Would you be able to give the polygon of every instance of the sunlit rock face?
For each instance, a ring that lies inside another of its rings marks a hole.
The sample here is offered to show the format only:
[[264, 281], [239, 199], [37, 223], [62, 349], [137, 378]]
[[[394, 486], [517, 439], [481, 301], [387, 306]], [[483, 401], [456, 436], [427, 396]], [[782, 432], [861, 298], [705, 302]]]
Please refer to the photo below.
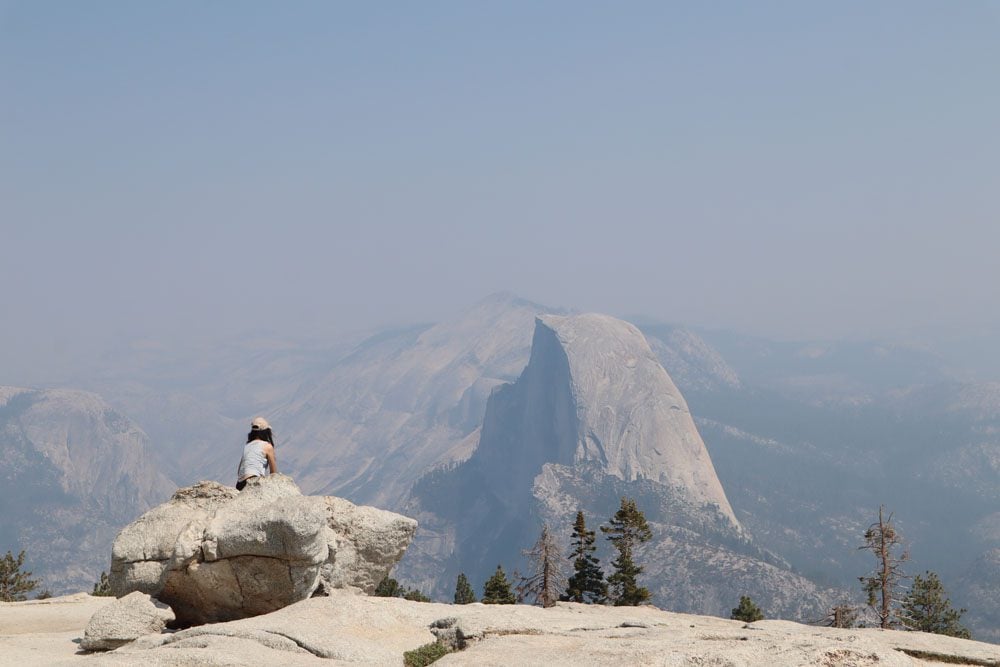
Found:
[[480, 444], [473, 460], [485, 470], [506, 468], [516, 481], [533, 480], [545, 463], [592, 466], [627, 483], [646, 479], [675, 489], [693, 505], [713, 505], [738, 529], [738, 524], [684, 400], [636, 326], [605, 315], [587, 314], [574, 316], [544, 316], [537, 318], [530, 362], [517, 382], [496, 391], [487, 407]]

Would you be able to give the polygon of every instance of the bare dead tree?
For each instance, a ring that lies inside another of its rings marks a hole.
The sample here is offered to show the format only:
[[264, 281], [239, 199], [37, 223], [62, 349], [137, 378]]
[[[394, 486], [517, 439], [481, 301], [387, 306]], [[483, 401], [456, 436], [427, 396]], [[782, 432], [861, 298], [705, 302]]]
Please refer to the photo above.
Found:
[[821, 624], [827, 627], [840, 628], [854, 628], [858, 620], [858, 610], [853, 606], [844, 602], [842, 602], [832, 607], [825, 617], [821, 620]]
[[870, 525], [864, 535], [864, 544], [857, 548], [872, 552], [876, 559], [876, 567], [869, 575], [859, 578], [867, 595], [868, 604], [879, 618], [881, 628], [887, 629], [897, 625], [897, 608], [901, 597], [900, 582], [908, 578], [902, 570], [902, 564], [908, 560], [909, 556], [903, 545], [903, 538], [893, 524], [893, 513], [886, 514], [884, 506], [880, 505], [878, 521]]
[[556, 540], [547, 525], [543, 524], [540, 536], [533, 547], [521, 553], [528, 558], [531, 573], [528, 577], [519, 577], [517, 592], [519, 600], [530, 600], [544, 607], [553, 606], [567, 585], [566, 571], [566, 561]]

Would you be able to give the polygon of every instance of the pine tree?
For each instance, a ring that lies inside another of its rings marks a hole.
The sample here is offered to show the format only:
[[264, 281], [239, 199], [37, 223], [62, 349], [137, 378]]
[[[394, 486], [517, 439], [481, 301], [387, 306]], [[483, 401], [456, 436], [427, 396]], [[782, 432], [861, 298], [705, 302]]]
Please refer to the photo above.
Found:
[[515, 595], [512, 590], [505, 573], [499, 564], [496, 571], [492, 577], [485, 582], [482, 600], [483, 604], [516, 604], [516, 599]]
[[474, 591], [464, 573], [460, 573], [457, 579], [454, 597], [454, 603], [460, 605], [472, 603], [477, 601]]
[[91, 596], [114, 596], [114, 594], [111, 590], [109, 578], [106, 572], [102, 571], [99, 581], [95, 582]]
[[22, 570], [26, 553], [22, 550], [16, 558], [9, 549], [6, 554], [0, 561], [0, 601], [7, 602], [25, 601], [27, 598], [26, 594], [37, 588], [39, 581], [31, 578], [32, 572]]
[[543, 524], [540, 536], [532, 548], [521, 553], [526, 556], [533, 571], [529, 576], [520, 578], [517, 586], [519, 599], [530, 600], [546, 608], [554, 606], [559, 597], [559, 592], [566, 584], [564, 559], [560, 549], [547, 525]]
[[400, 585], [398, 581], [391, 577], [388, 576], [379, 583], [375, 590], [374, 595], [380, 597], [402, 597], [405, 591]]
[[638, 585], [637, 578], [644, 570], [634, 562], [633, 555], [635, 546], [651, 539], [652, 534], [643, 513], [638, 509], [633, 499], [622, 497], [620, 507], [607, 526], [601, 526], [601, 531], [606, 534], [618, 552], [618, 556], [612, 563], [614, 571], [607, 579], [610, 591], [610, 598], [616, 606], [638, 605], [650, 598], [651, 594], [646, 588]]
[[563, 596], [563, 600], [585, 603], [604, 603], [607, 599], [608, 590], [603, 573], [599, 565], [599, 561], [593, 554], [596, 550], [595, 543], [595, 532], [587, 530], [584, 516], [582, 511], [578, 511], [574, 525], [571, 541], [572, 550], [569, 556], [573, 562], [574, 574], [569, 578], [566, 592]]
[[741, 596], [738, 607], [732, 609], [731, 614], [731, 619], [750, 623], [764, 619], [764, 615], [761, 609], [753, 602], [749, 596]]
[[960, 625], [961, 616], [965, 613], [965, 609], [954, 610], [937, 574], [928, 570], [923, 577], [916, 575], [911, 588], [902, 601], [901, 619], [907, 629], [970, 639], [971, 635], [969, 630]]
[[416, 588], [411, 588], [406, 590], [405, 590], [402, 597], [407, 600], [421, 602], [432, 602], [431, 598], [424, 594]]
[[381, 597], [393, 597], [402, 598], [413, 601], [424, 602], [429, 602], [432, 600], [416, 588], [404, 588], [398, 581], [391, 577], [387, 577], [379, 583], [374, 592], [374, 596]]
[[901, 580], [907, 578], [902, 569], [902, 563], [908, 560], [908, 552], [896, 553], [902, 548], [903, 538], [893, 524], [893, 513], [885, 514], [884, 506], [880, 506], [878, 521], [870, 525], [864, 535], [864, 544], [858, 549], [871, 551], [875, 555], [877, 564], [875, 570], [867, 576], [859, 578], [867, 595], [868, 604], [879, 618], [881, 628], [888, 629], [897, 625], [899, 590]]

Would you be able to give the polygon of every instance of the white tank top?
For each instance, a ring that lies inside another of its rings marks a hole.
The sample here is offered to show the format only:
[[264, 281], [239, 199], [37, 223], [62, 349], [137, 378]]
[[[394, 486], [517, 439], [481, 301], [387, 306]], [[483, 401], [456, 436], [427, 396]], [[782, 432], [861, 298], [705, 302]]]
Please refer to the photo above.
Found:
[[268, 462], [265, 454], [263, 448], [265, 441], [259, 440], [253, 440], [245, 445], [238, 472], [238, 482], [252, 476], [265, 477], [268, 473]]

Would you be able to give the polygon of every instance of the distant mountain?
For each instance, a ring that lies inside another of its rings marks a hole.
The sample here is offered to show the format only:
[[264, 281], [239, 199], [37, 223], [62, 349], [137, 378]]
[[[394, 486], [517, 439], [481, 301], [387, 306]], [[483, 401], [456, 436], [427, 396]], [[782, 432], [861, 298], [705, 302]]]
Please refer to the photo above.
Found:
[[279, 465], [287, 465], [306, 493], [329, 493], [346, 496], [357, 502], [395, 508], [401, 504], [415, 481], [433, 467], [466, 459], [475, 448], [487, 398], [495, 387], [516, 378], [527, 361], [534, 318], [547, 308], [503, 293], [486, 298], [454, 319], [437, 324], [386, 332], [364, 342], [309, 387], [273, 414], [272, 421], [280, 434]]
[[477, 580], [485, 580], [498, 561], [514, 568], [521, 560], [519, 550], [531, 544], [544, 520], [567, 542], [575, 512], [583, 510], [594, 528], [608, 520], [623, 495], [635, 498], [654, 528], [655, 541], [640, 551], [648, 573], [644, 579], [654, 593], [654, 602], [668, 607], [717, 614], [727, 613], [741, 594], [751, 594], [775, 614], [817, 618], [833, 596], [787, 570], [756, 547], [736, 519], [685, 402], [638, 329], [628, 323], [602, 315], [540, 316], [536, 321], [530, 360], [517, 382], [496, 388], [488, 401], [478, 446], [467, 462], [427, 475], [415, 485], [407, 510], [417, 516], [423, 530], [398, 572], [444, 597], [460, 571]]
[[[1000, 547], [987, 550], [973, 562], [956, 582], [953, 598], [973, 613], [968, 615], [972, 623], [966, 621], [966, 625], [972, 625], [975, 638], [1000, 644]], [[994, 522], [1000, 522], [1000, 511], [992, 517]]]
[[[261, 413], [270, 414], [322, 376], [356, 344], [349, 339], [317, 342], [271, 337], [253, 337], [179, 350], [150, 340], [114, 348], [94, 368], [74, 379], [74, 385], [98, 393], [117, 409], [138, 422], [154, 444], [158, 463], [179, 487], [207, 478], [231, 483], [250, 418]], [[279, 430], [277, 436], [280, 444], [286, 434]]]
[[[1000, 642], [995, 623], [1000, 604], [983, 591], [1000, 588], [994, 555], [1000, 540], [1000, 391], [997, 384], [955, 382], [928, 352], [875, 344], [775, 344], [749, 339], [754, 342], [736, 355], [740, 386], [717, 382], [711, 372], [692, 377], [680, 373], [678, 383], [685, 395], [739, 520], [764, 548], [779, 554], [814, 581], [858, 590], [855, 578], [873, 566], [870, 556], [857, 550], [861, 536], [883, 503], [893, 510], [911, 551], [911, 571], [937, 570], [956, 603], [969, 608], [967, 622], [978, 636]], [[670, 338], [678, 328], [659, 325], [645, 329], [648, 336]], [[686, 366], [698, 367], [698, 358], [715, 358], [700, 351]], [[839, 380], [828, 384], [832, 369]], [[673, 358], [660, 354], [666, 366]]]
[[[936, 354], [913, 346], [858, 342], [776, 342], [729, 333], [645, 323], [639, 328], [680, 398], [674, 413], [689, 411], [732, 512], [703, 512], [692, 494], [663, 491], [686, 466], [639, 447], [614, 449], [607, 443], [627, 441], [601, 413], [624, 399], [577, 380], [622, 356], [580, 354], [580, 338], [560, 338], [553, 309], [500, 293], [441, 323], [389, 329], [361, 338], [309, 342], [261, 337], [185, 351], [146, 343], [116, 350], [76, 384], [101, 394], [4, 389], [0, 405], [0, 444], [11, 465], [0, 491], [0, 539], [46, 554], [38, 572], [68, 588], [86, 586], [106, 564], [99, 546], [158, 494], [203, 478], [231, 483], [248, 421], [259, 412], [275, 424], [279, 465], [309, 493], [334, 493], [358, 502], [421, 513], [421, 532], [397, 573], [409, 585], [431, 585], [444, 598], [457, 568], [495, 568], [497, 556], [514, 565], [542, 519], [560, 524], [581, 503], [593, 528], [608, 519], [622, 493], [633, 494], [655, 517], [658, 540], [645, 554], [660, 602], [673, 608], [707, 611], [735, 606], [737, 587], [798, 618], [821, 602], [827, 586], [860, 593], [855, 579], [873, 564], [855, 547], [882, 502], [895, 512], [912, 554], [911, 571], [936, 570], [978, 636], [1000, 641], [997, 560], [1000, 539], [1000, 384], [963, 382]], [[538, 391], [536, 411], [566, 392], [579, 407], [559, 419], [586, 425], [577, 440], [567, 438], [553, 451], [522, 451], [533, 431], [513, 401], [532, 385]], [[539, 315], [581, 369], [574, 374], [528, 372], [535, 321]], [[466, 531], [448, 512], [480, 516], [487, 505], [511, 528], [486, 540], [507, 545], [505, 554], [463, 544]], [[516, 506], [490, 505], [499, 491], [474, 475], [453, 476], [476, 466], [514, 476], [524, 493]], [[88, 465], [84, 450], [121, 474], [79, 484], [76, 467]], [[118, 415], [128, 437], [98, 416], [107, 412]], [[59, 442], [76, 457], [52, 458]], [[519, 456], [503, 456], [500, 433]], [[618, 350], [616, 339], [598, 346]]]
[[13, 550], [26, 549], [28, 556], [27, 566], [53, 593], [89, 589], [103, 570], [108, 570], [111, 543], [118, 530], [141, 513], [167, 499], [176, 488], [156, 466], [148, 438], [137, 426], [94, 394], [67, 390], [34, 390], [0, 386], [0, 457], [4, 462], [0, 474], [0, 543]]
[[738, 373], [722, 356], [719, 352], [708, 344], [703, 338], [693, 331], [683, 327], [653, 326], [641, 327], [652, 349], [660, 361], [677, 383], [688, 390], [697, 389], [701, 391], [721, 390], [726, 389], [737, 390], [744, 386]]
[[[776, 341], [725, 331], [697, 329], [695, 334], [728, 364], [748, 386], [770, 390], [798, 401], [820, 404], [834, 403], [859, 405], [875, 400], [898, 388], [937, 383], [953, 378], [948, 364], [941, 356], [922, 346], [887, 342], [859, 341]], [[656, 338], [667, 338], [685, 328], [660, 325], [643, 326], [644, 332]]]

